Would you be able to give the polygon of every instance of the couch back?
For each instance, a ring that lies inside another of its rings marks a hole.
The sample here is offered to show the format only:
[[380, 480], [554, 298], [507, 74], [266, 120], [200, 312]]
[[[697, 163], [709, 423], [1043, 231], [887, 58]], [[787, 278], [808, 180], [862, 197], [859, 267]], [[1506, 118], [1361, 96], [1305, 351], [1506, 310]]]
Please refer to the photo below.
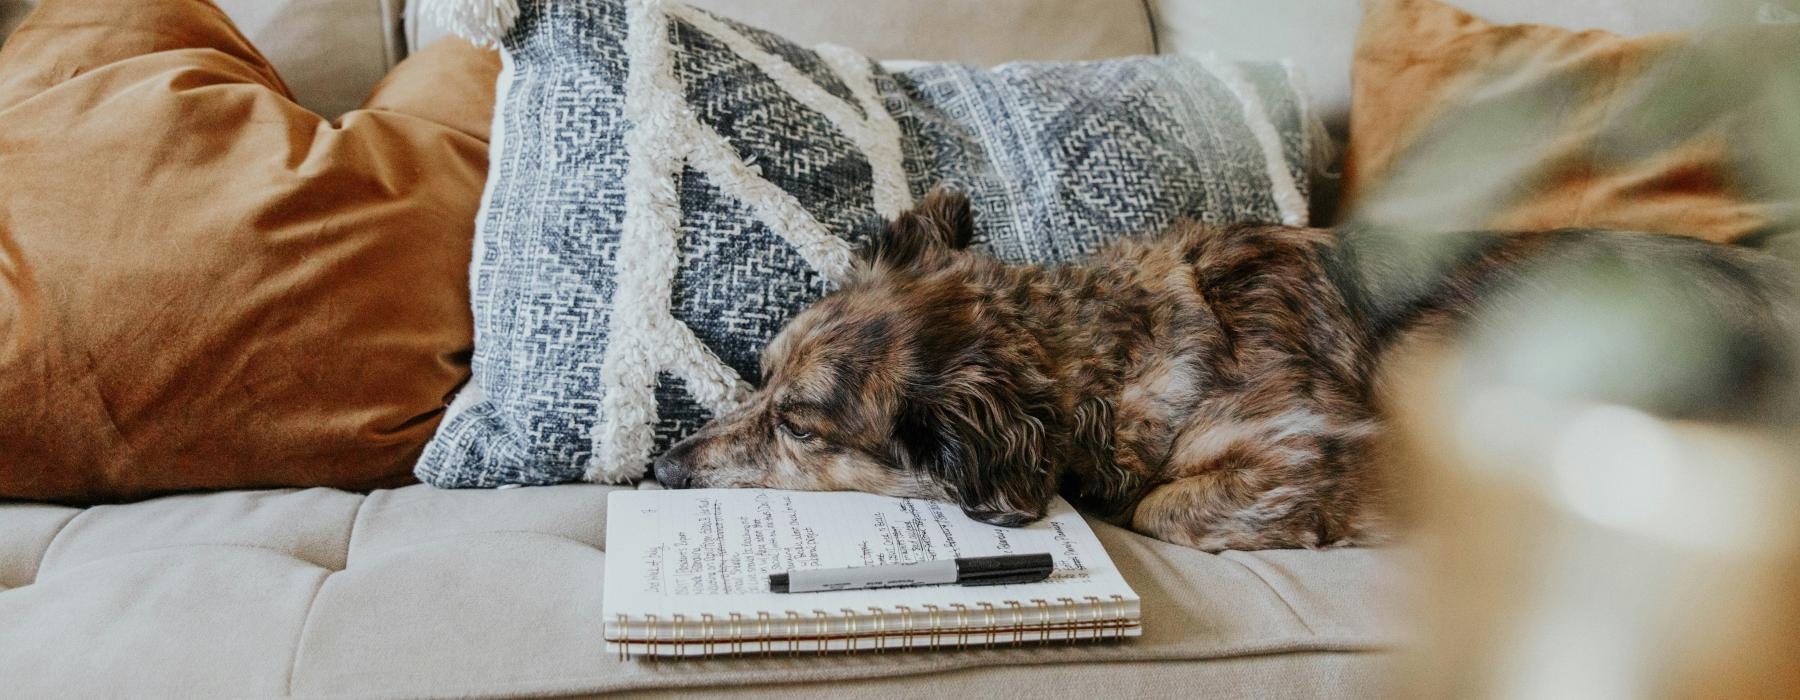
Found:
[[[684, 0], [693, 5], [778, 33], [805, 45], [827, 42], [847, 46], [878, 59], [949, 61], [995, 64], [1017, 60], [1081, 60], [1155, 53], [1156, 47], [1150, 9], [1144, 0], [829, 0]], [[417, 0], [406, 11], [413, 46], [422, 46], [445, 35], [443, 29], [419, 13]]]
[[[375, 84], [408, 52], [404, 31], [405, 0], [213, 0], [265, 56], [269, 58], [301, 104], [318, 113], [333, 117], [361, 105]], [[4, 39], [39, 0], [0, 0], [0, 39]]]
[[[1214, 52], [1229, 58], [1292, 59], [1307, 77], [1316, 104], [1328, 123], [1342, 124], [1349, 108], [1349, 65], [1361, 8], [1359, 0], [832, 0], [689, 0], [696, 4], [803, 41], [845, 44], [881, 59], [955, 60], [991, 64], [1014, 60], [1078, 60], [1160, 52]], [[303, 105], [332, 116], [357, 106], [379, 78], [409, 51], [444, 36], [443, 30], [423, 16], [414, 0], [216, 0], [278, 68]], [[1712, 18], [1753, 22], [1759, 14], [1783, 11], [1775, 0], [1453, 0], [1474, 13], [1499, 22], [1535, 22], [1636, 34], [1696, 27]], [[1, 38], [37, 0], [0, 0]]]

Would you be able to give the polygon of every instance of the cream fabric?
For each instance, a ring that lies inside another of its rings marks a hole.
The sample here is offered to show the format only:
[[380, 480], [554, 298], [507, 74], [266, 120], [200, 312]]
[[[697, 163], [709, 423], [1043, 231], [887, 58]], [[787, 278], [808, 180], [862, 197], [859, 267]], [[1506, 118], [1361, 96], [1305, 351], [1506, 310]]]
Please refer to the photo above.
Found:
[[[921, 675], [864, 679], [825, 690], [816, 684], [786, 683], [731, 688], [732, 700], [779, 700], [801, 696], [829, 695], [833, 700], [893, 700], [897, 698], [950, 698], [1027, 700], [1165, 698], [1184, 698], [1194, 700], [1319, 700], [1384, 697], [1392, 675], [1400, 670], [1392, 656], [1378, 653], [1299, 652], [1209, 659], [1204, 661], [1084, 662], [1049, 671], [1041, 666], [988, 666]], [[693, 698], [694, 692], [687, 689], [665, 689], [635, 694], [647, 698]]]
[[[360, 105], [373, 87], [406, 53], [401, 20], [403, 0], [214, 0], [260, 52], [269, 59], [302, 106], [331, 119]], [[35, 4], [38, 0], [0, 0], [0, 40], [4, 38]]]
[[330, 119], [358, 107], [389, 69], [407, 55], [400, 19], [404, 0], [214, 0], [272, 63], [301, 104]]
[[[17, 696], [512, 695], [642, 689], [758, 688], [765, 693], [886, 697], [957, 692], [1011, 696], [1021, 689], [1093, 689], [1168, 695], [1295, 697], [1377, 695], [1397, 632], [1393, 605], [1399, 574], [1395, 553], [1380, 550], [1290, 551], [1212, 555], [1164, 544], [1096, 522], [1100, 538], [1144, 601], [1146, 636], [1123, 644], [819, 657], [620, 662], [605, 651], [600, 637], [605, 498], [612, 486], [568, 485], [491, 491], [446, 491], [417, 486], [362, 495], [330, 490], [232, 492], [170, 497], [129, 505], [74, 509], [40, 505], [0, 504], [0, 676]], [[882, 679], [848, 686], [832, 683], [852, 679]]]
[[[1156, 52], [1218, 53], [1230, 59], [1292, 59], [1305, 74], [1323, 117], [1340, 126], [1349, 114], [1351, 53], [1362, 10], [1358, 0], [864, 0], [694, 0], [696, 4], [807, 43], [834, 41], [883, 59], [957, 60], [988, 64], [1021, 59], [1085, 59]], [[418, 14], [418, 3], [399, 0], [218, 0], [274, 64], [307, 107], [331, 117], [356, 106], [384, 71], [406, 53], [445, 35], [441, 28]], [[1597, 28], [1627, 35], [1694, 28], [1711, 18], [1753, 22], [1764, 3], [1745, 0], [1698, 2], [1691, 0], [1457, 0], [1456, 5], [1498, 23], [1539, 22], [1574, 28]], [[34, 0], [0, 0], [0, 38], [5, 34]]]
[[[847, 46], [873, 58], [968, 62], [989, 65], [1016, 60], [1081, 60], [1155, 53], [1155, 42], [1145, 0], [687, 0], [691, 4], [779, 34], [804, 46], [825, 42]], [[409, 44], [417, 49], [445, 35], [445, 30], [420, 12], [415, 1], [406, 10]]]

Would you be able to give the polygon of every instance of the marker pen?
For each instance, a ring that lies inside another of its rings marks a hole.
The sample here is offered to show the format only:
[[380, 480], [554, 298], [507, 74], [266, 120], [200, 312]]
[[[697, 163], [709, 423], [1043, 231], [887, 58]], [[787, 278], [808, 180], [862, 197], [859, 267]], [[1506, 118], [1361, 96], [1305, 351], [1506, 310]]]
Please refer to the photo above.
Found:
[[1050, 553], [1036, 554], [991, 556], [928, 561], [906, 564], [791, 571], [769, 575], [771, 592], [792, 593], [950, 584], [971, 585], [991, 585], [1032, 583], [1047, 579], [1054, 569], [1054, 561]]

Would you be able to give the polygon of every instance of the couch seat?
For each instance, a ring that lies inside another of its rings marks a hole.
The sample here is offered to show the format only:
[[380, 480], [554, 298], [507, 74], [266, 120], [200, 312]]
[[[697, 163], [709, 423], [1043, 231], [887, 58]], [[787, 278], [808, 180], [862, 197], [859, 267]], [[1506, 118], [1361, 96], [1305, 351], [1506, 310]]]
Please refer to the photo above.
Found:
[[1394, 624], [1399, 553], [1374, 549], [1208, 554], [1175, 547], [1096, 522], [1099, 537], [1143, 599], [1146, 636], [1122, 643], [826, 656], [620, 662], [600, 639], [606, 496], [615, 486], [565, 485], [488, 491], [447, 491], [418, 486], [360, 494], [324, 489], [221, 492], [81, 509], [33, 504], [0, 504], [0, 675], [6, 696], [344, 696], [367, 697], [573, 695], [630, 690], [653, 694], [729, 688], [756, 695], [890, 698], [955, 693], [989, 697], [1063, 696], [1352, 697], [1379, 695], [1398, 634]]

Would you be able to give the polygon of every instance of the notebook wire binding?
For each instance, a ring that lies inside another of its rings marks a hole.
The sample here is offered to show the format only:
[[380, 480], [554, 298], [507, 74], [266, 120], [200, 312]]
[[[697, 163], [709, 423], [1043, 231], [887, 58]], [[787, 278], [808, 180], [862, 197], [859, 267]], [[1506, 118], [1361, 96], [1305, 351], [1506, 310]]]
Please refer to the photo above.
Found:
[[[865, 614], [843, 607], [835, 613], [818, 609], [756, 612], [753, 624], [738, 613], [729, 613], [725, 623], [728, 635], [715, 634], [718, 622], [712, 614], [700, 614], [700, 635], [688, 636], [687, 615], [671, 615], [673, 630], [668, 640], [661, 638], [661, 619], [652, 613], [635, 619], [623, 614], [615, 616], [622, 638], [606, 640], [616, 646], [621, 662], [642, 656], [663, 657], [671, 654], [631, 653], [635, 644], [653, 651], [669, 647], [676, 656], [738, 657], [779, 654], [799, 656], [801, 643], [815, 642], [818, 656], [831, 651], [859, 652], [858, 640], [873, 639], [875, 653], [885, 653], [891, 639], [900, 640], [898, 650], [981, 647], [990, 650], [996, 643], [1016, 647], [1027, 641], [1053, 643], [1052, 633], [1062, 632], [1069, 645], [1079, 641], [1095, 642], [1120, 641], [1143, 622], [1127, 617], [1128, 601], [1123, 595], [1112, 595], [1106, 599], [1096, 596], [1073, 598], [1010, 600], [948, 605], [949, 611], [937, 605], [921, 605], [922, 613], [902, 604], [889, 608], [870, 606]], [[947, 615], [957, 623], [953, 630], [940, 626]], [[814, 634], [801, 633], [809, 613]], [[1000, 610], [1010, 612], [1011, 623], [999, 623]], [[896, 630], [888, 625], [889, 616], [900, 618]], [[842, 634], [830, 634], [834, 624], [841, 622]], [[1092, 611], [1088, 617], [1077, 617], [1083, 606]], [[832, 649], [832, 642], [844, 641], [842, 649]], [[756, 630], [755, 636], [744, 636], [746, 627]], [[701, 654], [687, 654], [690, 647], [697, 647]], [[1026, 634], [1035, 632], [1035, 639], [1025, 640]], [[979, 618], [980, 625], [969, 624]]]

